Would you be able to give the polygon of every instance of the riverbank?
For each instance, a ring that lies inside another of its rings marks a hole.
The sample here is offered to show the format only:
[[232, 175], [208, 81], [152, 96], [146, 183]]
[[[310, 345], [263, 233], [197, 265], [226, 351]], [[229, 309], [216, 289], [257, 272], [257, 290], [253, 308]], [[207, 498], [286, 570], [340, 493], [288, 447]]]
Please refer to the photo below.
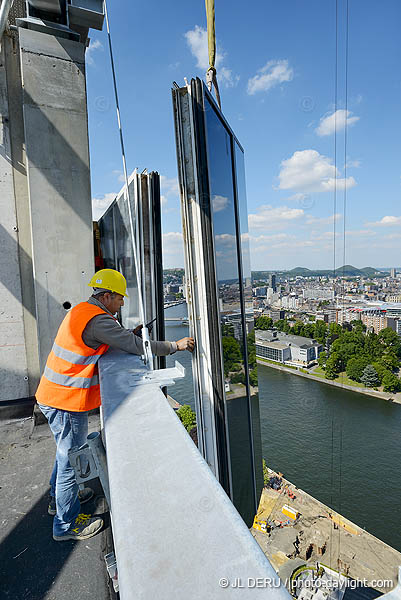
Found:
[[257, 357], [257, 363], [270, 367], [277, 370], [296, 375], [322, 383], [335, 387], [378, 398], [394, 403], [401, 404], [401, 393], [387, 393], [345, 384], [340, 383], [307, 373], [299, 370], [295, 367], [286, 367], [280, 364], [274, 364], [273, 362], [262, 359], [264, 358]]

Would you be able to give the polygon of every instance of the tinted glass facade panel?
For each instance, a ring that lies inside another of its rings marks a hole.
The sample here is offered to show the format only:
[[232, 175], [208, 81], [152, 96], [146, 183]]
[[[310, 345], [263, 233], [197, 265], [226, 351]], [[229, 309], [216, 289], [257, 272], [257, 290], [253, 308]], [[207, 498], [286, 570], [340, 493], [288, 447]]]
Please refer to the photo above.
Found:
[[[180, 182], [185, 252], [186, 275], [188, 283], [188, 312], [191, 331], [197, 343], [193, 360], [194, 390], [198, 421], [198, 433], [201, 451], [248, 526], [252, 524], [260, 497], [260, 476], [254, 471], [262, 472], [260, 439], [254, 444], [254, 436], [260, 436], [259, 412], [256, 395], [253, 403], [250, 395], [247, 338], [247, 333], [253, 329], [249, 251], [243, 151], [229, 125], [202, 82], [198, 78], [186, 87], [173, 89], [173, 101], [175, 116], [178, 168]], [[250, 311], [246, 320], [246, 307]]]
[[[245, 322], [245, 280], [242, 270], [241, 224], [244, 230], [244, 242], [247, 249], [247, 222], [243, 152], [236, 160], [233, 155], [233, 148], [237, 152], [238, 147], [206, 95], [205, 100], [205, 114], [211, 213], [212, 217], [221, 332], [222, 353], [225, 383], [225, 392], [227, 431], [229, 447], [233, 501], [248, 523], [253, 519], [255, 502], [254, 487], [253, 449], [249, 395], [247, 349]], [[250, 273], [249, 252], [244, 254], [248, 283], [250, 289]], [[240, 166], [240, 173], [236, 176], [235, 169], [237, 160]], [[242, 195], [242, 202], [236, 201]], [[236, 188], [237, 181], [241, 184]]]

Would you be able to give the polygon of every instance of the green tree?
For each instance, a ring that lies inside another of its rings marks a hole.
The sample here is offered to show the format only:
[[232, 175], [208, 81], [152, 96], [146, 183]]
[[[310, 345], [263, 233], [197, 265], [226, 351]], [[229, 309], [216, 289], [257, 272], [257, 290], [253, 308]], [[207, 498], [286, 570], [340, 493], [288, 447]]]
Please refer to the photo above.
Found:
[[285, 319], [281, 319], [273, 323], [275, 328], [279, 330], [280, 331], [285, 331], [287, 326], [289, 327], [287, 322]]
[[314, 338], [321, 343], [324, 343], [326, 337], [327, 327], [326, 323], [325, 322], [321, 320], [317, 320], [315, 324], [314, 333]]
[[232, 325], [226, 324], [222, 324], [222, 336], [229, 336], [233, 337], [234, 335], [234, 329]]
[[305, 334], [304, 325], [302, 321], [298, 320], [294, 322], [294, 324], [291, 331], [292, 334], [300, 336], [304, 336]]
[[311, 323], [308, 323], [304, 325], [304, 333], [305, 337], [314, 338], [315, 336], [315, 324]]
[[229, 371], [231, 371], [233, 364], [236, 363], [241, 362], [242, 358], [241, 354], [240, 345], [238, 341], [232, 336], [223, 336], [222, 341], [224, 368], [225, 375], [227, 375]]
[[326, 365], [327, 357], [327, 353], [326, 351], [322, 351], [319, 356], [318, 359], [318, 363], [320, 367], [324, 369]]
[[350, 322], [351, 325], [354, 330], [363, 332], [366, 331], [366, 326], [361, 320], [357, 319], [354, 320]]
[[401, 383], [397, 376], [390, 372], [387, 372], [384, 376], [382, 382], [383, 386], [383, 390], [386, 392], [396, 392], [401, 390]]
[[369, 364], [364, 368], [362, 376], [360, 378], [361, 383], [362, 383], [367, 387], [373, 387], [377, 386], [380, 382], [377, 372], [371, 364]]
[[196, 425], [196, 415], [189, 405], [183, 405], [178, 409], [176, 413], [181, 421], [188, 432], [192, 430]]
[[333, 322], [329, 324], [329, 332], [332, 337], [340, 337], [342, 333], [342, 330], [341, 325]]
[[248, 360], [248, 364], [250, 369], [252, 369], [256, 367], [256, 357], [255, 336], [255, 330], [252, 330], [247, 336], [247, 342]]
[[346, 373], [349, 378], [355, 381], [360, 381], [365, 368], [367, 365], [367, 359], [363, 357], [355, 357], [348, 360], [346, 367]]
[[245, 384], [245, 374], [242, 372], [238, 373], [236, 373], [231, 376], [230, 379], [231, 383], [238, 384], [238, 383]]
[[342, 366], [343, 366], [341, 358], [339, 354], [334, 351], [327, 360], [325, 370], [325, 375], [327, 379], [335, 379], [342, 370]]
[[265, 316], [261, 315], [263, 316], [258, 317], [255, 322], [255, 329], [263, 330], [267, 330], [270, 329], [273, 325], [273, 320], [269, 317]]
[[387, 327], [379, 332], [378, 339], [379, 343], [383, 344], [387, 349], [391, 349], [397, 356], [401, 356], [401, 345], [400, 340], [396, 332], [391, 329], [392, 328]]
[[384, 376], [388, 373], [392, 374], [391, 373], [381, 362], [377, 361], [372, 363], [372, 365], [375, 369], [378, 375], [380, 382], [382, 383]]
[[258, 385], [258, 380], [257, 369], [257, 365], [255, 368], [250, 371], [249, 376], [250, 385], [254, 387], [257, 387]]
[[395, 354], [394, 352], [390, 351], [384, 353], [381, 358], [381, 362], [388, 370], [393, 371], [399, 368], [400, 364], [400, 362], [398, 358]]

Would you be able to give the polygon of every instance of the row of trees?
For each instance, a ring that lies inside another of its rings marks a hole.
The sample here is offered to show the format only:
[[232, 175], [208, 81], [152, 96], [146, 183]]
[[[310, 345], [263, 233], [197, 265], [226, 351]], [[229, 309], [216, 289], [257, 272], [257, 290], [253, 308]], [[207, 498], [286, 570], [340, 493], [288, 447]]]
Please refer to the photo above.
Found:
[[[240, 342], [235, 338], [232, 326], [228, 325], [222, 325], [222, 339], [223, 355], [224, 373], [225, 377], [229, 378], [231, 383], [240, 383], [245, 384], [245, 374], [243, 364], [243, 354]], [[255, 334], [253, 330], [247, 337], [248, 358], [249, 372], [249, 379], [252, 386], [257, 386], [257, 372], [255, 342]]]
[[345, 323], [343, 327], [335, 323], [327, 324], [320, 320], [305, 324], [301, 321], [296, 321], [292, 323], [285, 319], [273, 322], [271, 318], [261, 316], [256, 320], [255, 329], [269, 329], [273, 326], [280, 331], [315, 339], [329, 348], [329, 352], [325, 351], [319, 355], [319, 364], [324, 370], [326, 379], [336, 379], [344, 370], [349, 378], [372, 388], [382, 385], [385, 392], [395, 392], [401, 390], [401, 382], [396, 373], [400, 367], [401, 351], [401, 343], [399, 338], [393, 330], [389, 328], [384, 329], [377, 334], [370, 332], [366, 333], [366, 326], [359, 320]]
[[342, 329], [340, 334], [331, 342], [329, 356], [326, 351], [320, 354], [319, 363], [325, 370], [326, 379], [334, 379], [344, 370], [349, 378], [372, 388], [382, 385], [385, 392], [396, 392], [401, 390], [401, 383], [396, 373], [400, 367], [401, 349], [401, 343], [396, 333], [390, 328], [384, 329], [377, 334], [365, 332], [360, 321], [352, 321], [350, 330]]
[[[266, 330], [270, 329], [274, 326], [277, 330], [291, 334], [315, 339], [321, 343], [325, 343], [328, 335], [333, 336], [339, 336], [343, 330], [339, 324], [332, 323], [328, 326], [323, 320], [317, 320], [306, 324], [299, 320], [292, 322], [286, 319], [282, 319], [274, 322], [270, 317], [265, 316], [261, 316], [255, 320], [255, 329]], [[359, 320], [358, 322], [364, 327], [365, 327]]]

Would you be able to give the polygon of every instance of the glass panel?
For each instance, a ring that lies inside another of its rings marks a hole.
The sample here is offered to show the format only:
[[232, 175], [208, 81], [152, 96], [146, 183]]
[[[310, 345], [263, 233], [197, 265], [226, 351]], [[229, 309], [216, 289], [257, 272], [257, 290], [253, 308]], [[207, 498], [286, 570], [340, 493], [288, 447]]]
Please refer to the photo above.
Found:
[[263, 487], [262, 454], [261, 443], [259, 401], [256, 356], [252, 289], [251, 272], [250, 251], [248, 227], [248, 215], [246, 191], [244, 154], [238, 143], [234, 142], [238, 209], [241, 246], [243, 289], [244, 304], [245, 308], [246, 339], [248, 358], [248, 363], [251, 398], [250, 406], [254, 449], [254, 459], [256, 483], [257, 502]]
[[247, 386], [247, 367], [245, 359], [246, 346], [244, 337], [240, 287], [236, 217], [233, 177], [233, 159], [231, 149], [231, 136], [206, 97], [205, 102], [208, 162], [211, 208], [215, 246], [215, 255], [221, 327], [228, 431], [230, 448], [233, 497], [234, 503], [248, 525], [251, 524], [255, 511], [253, 491], [254, 487], [250, 432], [250, 419]]
[[130, 229], [127, 199], [122, 194], [114, 206], [114, 218], [116, 238], [116, 269], [120, 271], [125, 277], [127, 281], [127, 291], [128, 297], [124, 299], [124, 305], [121, 311], [121, 317], [123, 326], [127, 328], [134, 328], [139, 322], [139, 314], [137, 282]]
[[104, 268], [115, 268], [114, 243], [113, 209], [111, 208], [103, 215], [99, 221], [99, 227], [101, 239], [101, 245], [103, 262]]

